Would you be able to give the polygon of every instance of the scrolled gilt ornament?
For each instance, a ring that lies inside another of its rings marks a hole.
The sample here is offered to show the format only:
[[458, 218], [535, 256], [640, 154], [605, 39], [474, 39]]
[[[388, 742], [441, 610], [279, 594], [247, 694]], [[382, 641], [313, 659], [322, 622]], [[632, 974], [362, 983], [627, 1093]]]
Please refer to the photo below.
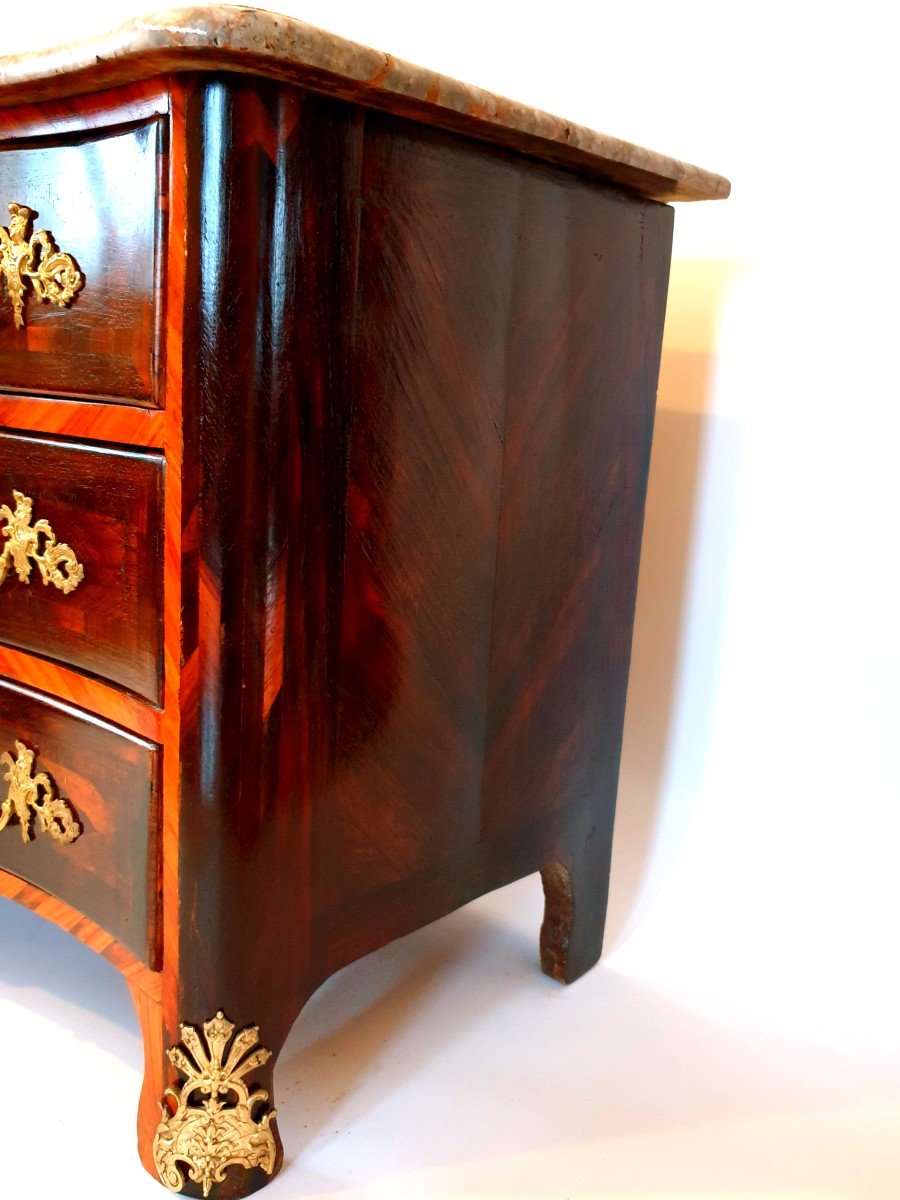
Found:
[[162, 1117], [153, 1142], [153, 1158], [161, 1180], [168, 1189], [178, 1193], [185, 1185], [184, 1165], [189, 1179], [202, 1187], [204, 1197], [208, 1197], [214, 1184], [223, 1182], [229, 1166], [259, 1167], [270, 1176], [275, 1170], [277, 1147], [270, 1125], [277, 1113], [272, 1108], [255, 1115], [268, 1099], [268, 1092], [259, 1087], [249, 1090], [243, 1077], [267, 1062], [272, 1053], [264, 1047], [253, 1049], [259, 1042], [258, 1026], [249, 1026], [238, 1033], [224, 1057], [235, 1027], [220, 1011], [203, 1025], [203, 1039], [194, 1025], [181, 1025], [182, 1044], [169, 1050], [169, 1059], [186, 1080], [177, 1088], [167, 1088], [161, 1108]]
[[69, 544], [58, 542], [56, 534], [46, 519], [42, 518], [32, 524], [33, 499], [14, 489], [13, 494], [15, 509], [6, 504], [0, 505], [0, 520], [6, 521], [0, 530], [7, 540], [0, 555], [0, 586], [4, 582], [10, 567], [14, 568], [20, 582], [29, 583], [33, 563], [37, 564], [44, 586], [51, 584], [67, 595], [84, 579], [84, 569]]
[[63, 844], [71, 843], [81, 835], [82, 828], [70, 804], [58, 795], [53, 780], [44, 772], [34, 773], [35, 753], [20, 741], [15, 740], [16, 759], [8, 752], [0, 753], [0, 765], [7, 768], [4, 778], [9, 784], [6, 797], [0, 806], [0, 832], [12, 819], [18, 821], [23, 841], [27, 843], [34, 839], [34, 826], [36, 820], [41, 829]]
[[58, 250], [48, 230], [41, 230], [29, 235], [29, 229], [33, 218], [38, 214], [24, 205], [9, 203], [10, 223], [8, 228], [0, 227], [0, 273], [5, 276], [7, 292], [12, 302], [15, 327], [21, 328], [25, 326], [24, 303], [29, 283], [39, 301], [52, 303], [60, 307], [67, 306], [84, 283], [84, 278], [71, 255]]

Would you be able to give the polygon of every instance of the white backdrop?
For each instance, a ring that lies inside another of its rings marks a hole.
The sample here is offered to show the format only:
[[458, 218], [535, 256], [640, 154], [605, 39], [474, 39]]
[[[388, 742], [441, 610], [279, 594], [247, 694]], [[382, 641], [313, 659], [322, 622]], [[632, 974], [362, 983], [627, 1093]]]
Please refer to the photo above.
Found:
[[[350, 968], [325, 987], [299, 1019], [280, 1066], [278, 1106], [289, 1162], [266, 1194], [273, 1200], [318, 1197], [682, 1200], [896, 1200], [900, 1192], [900, 890], [895, 862], [900, 844], [900, 639], [897, 631], [898, 279], [895, 37], [882, 25], [882, 4], [519, 4], [282, 0], [282, 10], [425, 65], [729, 175], [735, 192], [727, 203], [679, 206], [642, 568], [615, 851], [607, 957], [588, 978], [566, 991], [537, 973], [540, 883], [527, 879]], [[4, 1032], [0, 1163], [9, 1196], [161, 1196], [137, 1165], [132, 1146], [142, 1050], [126, 989], [110, 966], [39, 919], [4, 902], [0, 914], [0, 1028]], [[132, 0], [78, 6], [48, 1], [3, 17], [2, 52], [79, 37], [141, 11]]]

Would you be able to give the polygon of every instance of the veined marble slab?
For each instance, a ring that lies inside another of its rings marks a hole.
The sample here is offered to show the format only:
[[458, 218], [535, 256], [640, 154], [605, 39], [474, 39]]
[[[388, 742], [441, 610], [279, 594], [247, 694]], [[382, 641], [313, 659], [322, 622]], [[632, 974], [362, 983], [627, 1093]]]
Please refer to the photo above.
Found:
[[107, 34], [86, 41], [32, 53], [0, 58], [0, 107], [69, 96], [174, 71], [231, 70], [275, 78], [424, 121], [610, 180], [656, 201], [722, 199], [731, 191], [728, 180], [714, 173], [609, 136], [373, 50], [289, 17], [257, 9], [228, 6], [194, 6], [158, 12], [130, 22]]

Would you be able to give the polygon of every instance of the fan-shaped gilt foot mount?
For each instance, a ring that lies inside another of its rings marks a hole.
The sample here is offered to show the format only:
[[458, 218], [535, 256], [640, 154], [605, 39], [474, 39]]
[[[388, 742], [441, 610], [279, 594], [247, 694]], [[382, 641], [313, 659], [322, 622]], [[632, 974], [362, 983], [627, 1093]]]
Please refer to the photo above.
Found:
[[162, 1117], [153, 1142], [153, 1158], [161, 1180], [170, 1191], [179, 1192], [185, 1187], [185, 1176], [201, 1188], [206, 1198], [215, 1184], [223, 1182], [229, 1167], [260, 1168], [270, 1176], [276, 1168], [277, 1146], [270, 1124], [277, 1112], [267, 1107], [268, 1092], [259, 1087], [249, 1089], [243, 1078], [268, 1061], [272, 1052], [259, 1045], [258, 1026], [246, 1027], [231, 1040], [235, 1027], [221, 1011], [203, 1025], [203, 1038], [193, 1025], [181, 1025], [182, 1043], [167, 1052], [172, 1063], [186, 1079], [179, 1087], [166, 1089], [166, 1102], [161, 1105]]

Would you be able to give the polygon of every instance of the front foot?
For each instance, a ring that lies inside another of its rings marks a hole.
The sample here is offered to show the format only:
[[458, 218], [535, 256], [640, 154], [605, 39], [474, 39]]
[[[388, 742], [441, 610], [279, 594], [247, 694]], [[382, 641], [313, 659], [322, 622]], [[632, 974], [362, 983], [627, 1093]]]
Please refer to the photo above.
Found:
[[180, 1043], [168, 1051], [168, 1058], [178, 1074], [178, 1083], [165, 1089], [150, 1153], [157, 1176], [171, 1192], [217, 1200], [237, 1200], [265, 1186], [281, 1168], [283, 1152], [275, 1121], [276, 1111], [270, 1102], [273, 1059], [271, 1051], [260, 1045], [259, 1028], [251, 1025], [238, 1030], [221, 1010], [200, 1026], [182, 1024]]

